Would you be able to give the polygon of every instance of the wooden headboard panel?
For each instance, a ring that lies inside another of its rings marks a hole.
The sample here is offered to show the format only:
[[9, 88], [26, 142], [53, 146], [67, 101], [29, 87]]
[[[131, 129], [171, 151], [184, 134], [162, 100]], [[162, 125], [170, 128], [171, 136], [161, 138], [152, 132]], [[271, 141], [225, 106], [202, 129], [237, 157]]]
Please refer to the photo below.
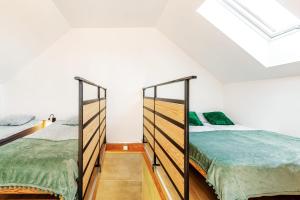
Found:
[[[79, 199], [86, 199], [87, 191], [91, 184], [91, 180], [93, 172], [96, 167], [101, 167], [102, 154], [101, 153], [105, 147], [106, 139], [106, 97], [107, 91], [106, 89], [87, 80], [80, 77], [75, 77], [75, 79], [79, 81], [79, 141], [78, 162], [79, 171], [78, 186], [78, 195]], [[87, 84], [93, 86], [97, 89], [97, 98], [88, 100], [84, 100], [83, 95], [83, 84]]]
[[[184, 78], [148, 87], [143, 89], [144, 98], [143, 103], [143, 118], [144, 142], [147, 143], [146, 149], [149, 145], [153, 155], [153, 168], [161, 166], [165, 172], [169, 180], [172, 184], [180, 199], [189, 200], [189, 136], [188, 123], [189, 101], [189, 81], [197, 77], [193, 76]], [[171, 83], [184, 82], [184, 100], [175, 99], [157, 98], [157, 89], [159, 86], [173, 84]], [[154, 89], [154, 97], [145, 97], [146, 90], [151, 88]]]

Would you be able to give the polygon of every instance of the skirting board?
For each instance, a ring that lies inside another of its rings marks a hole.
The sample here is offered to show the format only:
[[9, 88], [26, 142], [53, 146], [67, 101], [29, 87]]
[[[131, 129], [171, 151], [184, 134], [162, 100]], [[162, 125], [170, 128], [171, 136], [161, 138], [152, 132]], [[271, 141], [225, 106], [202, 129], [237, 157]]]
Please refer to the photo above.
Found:
[[[125, 152], [144, 152], [144, 148], [143, 143], [132, 143], [128, 144], [106, 144], [106, 151], [110, 151]], [[127, 151], [126, 149], [127, 146]]]

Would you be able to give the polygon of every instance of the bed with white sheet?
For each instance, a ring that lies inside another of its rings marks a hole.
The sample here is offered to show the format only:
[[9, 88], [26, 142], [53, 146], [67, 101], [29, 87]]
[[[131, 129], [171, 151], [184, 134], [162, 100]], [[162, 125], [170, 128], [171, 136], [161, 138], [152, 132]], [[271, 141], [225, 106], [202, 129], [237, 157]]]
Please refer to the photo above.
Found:
[[32, 133], [38, 129], [38, 127], [42, 125], [42, 124], [41, 120], [33, 119], [21, 125], [0, 125], [0, 146], [10, 142], [17, 139], [25, 136]]

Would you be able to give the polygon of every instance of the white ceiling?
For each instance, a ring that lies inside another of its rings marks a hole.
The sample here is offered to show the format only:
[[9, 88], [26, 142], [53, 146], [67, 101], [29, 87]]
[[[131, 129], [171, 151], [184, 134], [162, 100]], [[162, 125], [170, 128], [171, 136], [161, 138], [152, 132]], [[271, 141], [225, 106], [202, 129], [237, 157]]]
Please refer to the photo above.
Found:
[[[42, 0], [0, 0], [0, 7], [0, 82], [7, 80], [25, 65], [32, 61], [66, 32], [72, 27], [140, 27], [155, 26], [202, 66], [207, 68], [214, 76], [225, 83], [300, 75], [300, 62], [270, 68], [266, 68], [262, 65], [196, 12], [197, 8], [203, 3], [203, 0]], [[300, 16], [300, 0], [278, 0], [284, 5], [288, 7], [294, 14]]]
[[53, 0], [58, 8], [66, 18], [73, 27], [146, 27], [155, 25], [163, 10], [167, 1], [168, 0]]
[[290, 11], [296, 16], [300, 18], [300, 1], [298, 0], [276, 0], [280, 3]]

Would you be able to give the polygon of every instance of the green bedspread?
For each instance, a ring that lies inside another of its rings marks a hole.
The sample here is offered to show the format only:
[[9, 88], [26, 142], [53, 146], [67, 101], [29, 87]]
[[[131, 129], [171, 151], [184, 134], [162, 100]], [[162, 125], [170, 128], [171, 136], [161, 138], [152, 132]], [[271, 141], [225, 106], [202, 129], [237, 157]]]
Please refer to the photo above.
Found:
[[219, 199], [224, 200], [245, 200], [251, 197], [285, 195], [300, 195], [300, 138], [296, 138], [266, 131], [210, 131], [208, 132], [190, 133], [190, 158], [193, 160], [207, 172], [207, 182], [213, 186]]
[[76, 178], [78, 177], [77, 154], [77, 140], [71, 140], [57, 141], [37, 139], [27, 139], [23, 138], [8, 144], [0, 147], [0, 187], [31, 187], [48, 191], [60, 195], [67, 200], [72, 200], [75, 198], [77, 191], [77, 187]]

